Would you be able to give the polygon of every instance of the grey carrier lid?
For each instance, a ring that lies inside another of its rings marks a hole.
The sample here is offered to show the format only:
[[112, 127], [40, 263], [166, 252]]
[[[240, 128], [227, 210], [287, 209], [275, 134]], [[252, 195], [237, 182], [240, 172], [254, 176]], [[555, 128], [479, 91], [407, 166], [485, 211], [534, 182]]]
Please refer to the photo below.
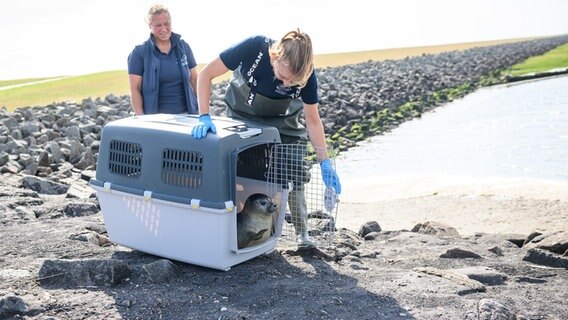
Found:
[[[199, 200], [202, 207], [223, 208], [228, 200], [235, 201], [236, 167], [238, 153], [248, 149], [265, 149], [261, 156], [267, 157], [271, 144], [280, 143], [280, 135], [275, 127], [266, 127], [222, 117], [212, 117], [217, 130], [216, 134], [209, 133], [204, 139], [194, 139], [191, 134], [193, 128], [199, 121], [197, 115], [178, 115], [158, 114], [130, 117], [109, 123], [103, 128], [95, 179], [91, 179], [90, 184], [142, 196], [150, 194], [154, 198], [181, 203], [190, 204], [192, 200]], [[266, 162], [259, 158], [258, 171], [266, 170]], [[259, 172], [253, 176], [263, 177], [265, 172]]]

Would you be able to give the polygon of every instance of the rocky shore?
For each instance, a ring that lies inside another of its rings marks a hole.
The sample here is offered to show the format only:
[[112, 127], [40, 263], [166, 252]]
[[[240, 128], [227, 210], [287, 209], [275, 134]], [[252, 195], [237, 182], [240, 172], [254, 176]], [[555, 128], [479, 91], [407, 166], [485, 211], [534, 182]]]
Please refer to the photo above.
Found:
[[[568, 237], [565, 231], [506, 234], [479, 233], [463, 236], [450, 226], [427, 220], [410, 230], [381, 230], [380, 221], [366, 223], [357, 230], [340, 229], [331, 245], [315, 250], [300, 250], [282, 240], [276, 251], [243, 263], [226, 272], [216, 271], [164, 259], [112, 244], [108, 239], [96, 197], [87, 182], [95, 173], [101, 130], [106, 123], [131, 115], [129, 98], [110, 95], [102, 99], [85, 99], [81, 103], [65, 102], [47, 106], [22, 108], [10, 113], [0, 110], [0, 319], [387, 319], [568, 319]], [[498, 71], [567, 42], [568, 37], [550, 38], [390, 61], [374, 62], [318, 70], [321, 92], [321, 112], [326, 132], [337, 149], [345, 151], [367, 137], [386, 131], [435, 107], [497, 80]], [[224, 109], [222, 98], [226, 83], [215, 85], [212, 113], [222, 116]]]

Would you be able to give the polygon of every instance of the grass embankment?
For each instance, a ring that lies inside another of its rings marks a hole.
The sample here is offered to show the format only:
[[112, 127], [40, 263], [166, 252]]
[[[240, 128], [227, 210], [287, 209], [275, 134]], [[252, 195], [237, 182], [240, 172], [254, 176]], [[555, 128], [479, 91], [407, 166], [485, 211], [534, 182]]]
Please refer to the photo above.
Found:
[[[27, 85], [24, 84], [49, 79], [49, 78], [0, 81], [0, 107], [5, 106], [10, 112], [16, 108], [28, 106], [47, 105], [55, 102], [68, 101], [75, 101], [79, 102], [88, 97], [95, 98], [99, 97], [103, 98], [110, 93], [117, 95], [129, 95], [128, 78], [125, 70], [119, 70], [86, 75], [70, 77], [52, 81]], [[403, 48], [388, 49], [367, 51], [316, 55], [315, 64], [317, 68], [333, 67], [364, 62], [371, 60], [377, 61], [401, 59], [406, 57], [437, 53], [456, 50], [463, 50], [475, 47], [493, 45], [527, 40], [535, 38], [522, 38], [518, 39], [511, 39], [430, 46]], [[17, 84], [24, 86], [2, 90], [3, 87]], [[224, 77], [219, 77], [217, 81], [227, 80], [231, 74], [227, 73]], [[199, 70], [204, 65], [198, 65]]]
[[42, 105], [46, 105], [51, 103], [70, 100], [79, 102], [88, 97], [94, 98], [99, 97], [104, 97], [111, 93], [120, 95], [128, 93], [128, 81], [126, 71], [110, 71], [99, 73], [70, 77], [66, 77], [51, 81], [21, 86], [4, 90], [0, 90], [0, 106], [5, 106], [9, 111], [13, 111], [17, 107]]
[[539, 73], [561, 68], [568, 68], [568, 44], [564, 44], [544, 54], [544, 55], [532, 57], [521, 63], [513, 66], [504, 72], [504, 74], [508, 74], [512, 76], [519, 76], [534, 73]]

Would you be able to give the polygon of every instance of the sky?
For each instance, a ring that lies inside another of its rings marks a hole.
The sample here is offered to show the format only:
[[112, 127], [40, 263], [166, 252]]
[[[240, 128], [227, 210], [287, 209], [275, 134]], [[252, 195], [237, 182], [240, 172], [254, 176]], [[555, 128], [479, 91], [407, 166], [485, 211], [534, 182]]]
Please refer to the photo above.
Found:
[[[179, 33], [191, 46], [198, 63], [206, 63], [217, 57], [222, 50], [248, 36], [260, 34], [276, 38], [297, 27], [307, 32], [312, 39], [315, 54], [335, 53], [420, 46], [552, 35], [568, 34], [568, 0], [478, 0], [474, 1], [444, 0], [290, 0], [286, 1], [248, 0], [166, 0], [161, 3], [170, 9], [173, 31]], [[3, 2], [0, 12], [0, 80], [77, 75], [114, 70], [126, 70], [127, 56], [134, 47], [149, 38], [149, 29], [144, 19], [150, 6], [157, 1], [137, 0], [104, 0], [88, 1], [66, 0], [19, 0]]]

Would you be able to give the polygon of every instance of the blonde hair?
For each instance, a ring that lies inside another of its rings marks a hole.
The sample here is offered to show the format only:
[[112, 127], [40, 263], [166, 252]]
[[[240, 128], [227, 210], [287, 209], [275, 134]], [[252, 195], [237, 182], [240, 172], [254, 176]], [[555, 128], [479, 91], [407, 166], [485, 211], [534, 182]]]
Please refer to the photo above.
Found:
[[290, 72], [296, 76], [296, 83], [301, 87], [305, 86], [314, 69], [313, 62], [313, 52], [311, 38], [305, 33], [300, 31], [300, 28], [287, 33], [278, 41], [272, 44], [269, 50], [270, 57], [277, 60], [282, 60], [287, 61]]
[[150, 25], [154, 16], [163, 13], [167, 13], [170, 17], [171, 18], [168, 8], [163, 5], [159, 4], [156, 4], [151, 7], [150, 8], [147, 15], [145, 20], [148, 25]]

